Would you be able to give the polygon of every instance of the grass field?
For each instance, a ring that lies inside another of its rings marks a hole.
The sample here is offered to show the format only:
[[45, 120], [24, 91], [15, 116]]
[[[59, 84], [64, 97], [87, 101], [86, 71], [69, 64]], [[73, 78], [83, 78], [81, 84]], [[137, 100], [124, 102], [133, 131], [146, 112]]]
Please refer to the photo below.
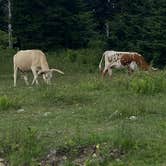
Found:
[[98, 166], [145, 166], [166, 166], [166, 102], [166, 71], [148, 72], [137, 72], [129, 77], [126, 72], [113, 71], [113, 80], [106, 79], [102, 81], [94, 64], [81, 63], [68, 61], [63, 61], [59, 58], [48, 58], [51, 65], [61, 69], [65, 72], [64, 76], [56, 74], [53, 80], [52, 86], [45, 86], [40, 78], [40, 86], [25, 86], [23, 81], [19, 77], [17, 87], [13, 89], [13, 83], [11, 61], [1, 64], [0, 81], [0, 156], [12, 166], [21, 166], [54, 165], [63, 165], [68, 166], [75, 165]]

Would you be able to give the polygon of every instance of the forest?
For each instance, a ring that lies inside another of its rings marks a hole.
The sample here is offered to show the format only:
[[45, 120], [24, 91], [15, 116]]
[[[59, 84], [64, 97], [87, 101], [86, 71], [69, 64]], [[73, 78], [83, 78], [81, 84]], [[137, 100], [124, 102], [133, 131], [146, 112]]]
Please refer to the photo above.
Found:
[[0, 47], [7, 47], [7, 34], [9, 21], [11, 23], [13, 36], [13, 46], [22, 49], [41, 49], [45, 51], [60, 49], [74, 49], [87, 48], [89, 47], [94, 49], [99, 48], [102, 50], [132, 51], [136, 51], [140, 53], [145, 57], [147, 61], [159, 67], [164, 67], [166, 60], [165, 54], [166, 44], [166, 5], [165, 0], [86, 0], [40, 0], [35, 0], [31, 1], [27, 0], [11, 0], [11, 20], [8, 19], [8, 0], [0, 0]]

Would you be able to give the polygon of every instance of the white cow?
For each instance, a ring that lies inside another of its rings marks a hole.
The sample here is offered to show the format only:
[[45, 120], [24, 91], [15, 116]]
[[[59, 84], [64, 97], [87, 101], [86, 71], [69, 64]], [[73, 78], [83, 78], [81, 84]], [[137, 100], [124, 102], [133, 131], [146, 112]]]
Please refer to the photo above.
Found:
[[52, 83], [51, 82], [52, 74], [53, 71], [55, 71], [59, 73], [64, 74], [61, 70], [55, 69], [49, 69], [48, 63], [45, 54], [40, 50], [21, 50], [16, 53], [13, 58], [14, 70], [14, 86], [16, 86], [17, 74], [17, 72], [18, 70], [22, 72], [23, 73], [23, 77], [25, 81], [26, 84], [29, 85], [28, 79], [26, 74], [25, 73], [29, 71], [32, 71], [34, 77], [32, 82], [32, 86], [34, 83], [38, 84], [38, 82], [37, 78], [39, 74], [42, 74], [43, 76], [44, 81], [48, 84]]

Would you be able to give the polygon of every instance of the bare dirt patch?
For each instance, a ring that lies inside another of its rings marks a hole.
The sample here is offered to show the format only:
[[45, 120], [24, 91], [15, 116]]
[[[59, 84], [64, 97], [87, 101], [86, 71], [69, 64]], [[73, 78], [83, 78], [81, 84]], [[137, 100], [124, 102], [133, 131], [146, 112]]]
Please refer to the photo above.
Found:
[[91, 145], [87, 146], [81, 146], [74, 148], [66, 148], [55, 150], [51, 150], [47, 155], [45, 158], [43, 158], [40, 165], [43, 166], [49, 166], [47, 165], [56, 166], [62, 166], [64, 165], [66, 161], [70, 161], [73, 165], [78, 166], [84, 166], [87, 161], [92, 160], [97, 160], [102, 163], [105, 160], [115, 160], [120, 159], [124, 156], [125, 152], [123, 150], [114, 148], [114, 149], [109, 148], [108, 154], [105, 157], [104, 155], [101, 151], [99, 147], [95, 145]]

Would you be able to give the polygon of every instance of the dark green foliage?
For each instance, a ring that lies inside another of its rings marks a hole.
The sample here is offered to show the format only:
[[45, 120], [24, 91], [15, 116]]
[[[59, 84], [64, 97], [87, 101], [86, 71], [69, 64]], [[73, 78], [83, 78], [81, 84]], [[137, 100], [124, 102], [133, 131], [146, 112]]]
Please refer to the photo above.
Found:
[[6, 31], [7, 29], [7, 17], [6, 6], [7, 0], [1, 0], [0, 3], [0, 30]]
[[110, 19], [111, 31], [112, 29], [112, 34], [108, 40], [110, 47], [117, 50], [124, 50], [137, 51], [144, 55], [147, 60], [159, 65], [159, 66], [163, 66], [166, 62], [164, 53], [166, 48], [165, 41], [165, 16], [166, 6], [163, 0], [156, 1], [152, 0], [148, 0], [144, 1], [142, 0], [138, 1], [136, 0], [132, 1], [124, 0], [118, 3], [120, 8], [120, 12], [116, 14]]
[[4, 95], [5, 96], [0, 96], [0, 111], [5, 111], [11, 108], [15, 109], [19, 109], [20, 107], [20, 106], [17, 100], [16, 99], [12, 99]]
[[93, 33], [93, 29], [94, 24], [92, 18], [92, 14], [87, 10], [85, 5], [82, 0], [78, 0], [66, 1], [68, 0], [60, 1], [58, 0], [54, 1], [50, 1], [40, 0], [30, 1], [26, 0], [22, 1], [17, 0], [13, 2], [13, 8], [14, 8], [13, 12], [14, 16], [13, 17], [14, 31], [21, 43], [21, 48], [43, 48], [45, 49], [59, 47], [73, 48], [84, 47], [87, 45], [88, 41], [94, 32]]
[[7, 48], [8, 44], [8, 36], [6, 32], [0, 30], [0, 48]]
[[[109, 0], [70, 0], [72, 1], [64, 0], [35, 0], [31, 1], [27, 0], [11, 0], [12, 4], [12, 18], [13, 32], [18, 41], [13, 44], [22, 49], [35, 48], [40, 48], [44, 50], [52, 50], [62, 48], [71, 48], [75, 49], [89, 47], [95, 49], [99, 49], [104, 50], [108, 49], [124, 51], [136, 51], [143, 55], [147, 61], [161, 67], [165, 66], [166, 60], [165, 54], [166, 50], [166, 29], [166, 5], [165, 0]], [[7, 4], [7, 0], [0, 0], [0, 30], [7, 31], [7, 26], [8, 20], [7, 16], [8, 14], [6, 6]], [[76, 61], [76, 57], [72, 56], [72, 61]], [[3, 34], [0, 34], [0, 38], [4, 39]], [[109, 30], [109, 37], [106, 32], [106, 29]], [[4, 43], [2, 47], [6, 47], [6, 43]]]
[[166, 87], [165, 73], [164, 72], [159, 75], [152, 75], [145, 73], [147, 74], [139, 74], [134, 78], [131, 80], [130, 84], [130, 88], [135, 92], [141, 94], [147, 94], [151, 95], [156, 93], [160, 93], [163, 92], [163, 91]]

